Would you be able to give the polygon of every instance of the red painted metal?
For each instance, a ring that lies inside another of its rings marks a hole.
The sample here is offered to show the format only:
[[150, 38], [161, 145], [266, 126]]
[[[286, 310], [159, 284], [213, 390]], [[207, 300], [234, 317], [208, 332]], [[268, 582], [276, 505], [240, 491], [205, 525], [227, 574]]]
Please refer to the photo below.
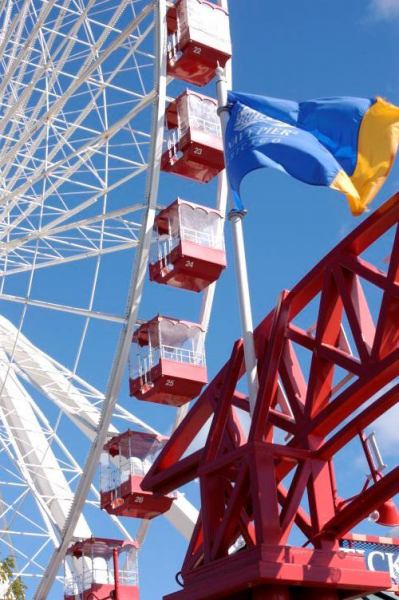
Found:
[[217, 102], [212, 98], [197, 93], [191, 90], [186, 90], [169, 105], [166, 111], [166, 125], [169, 130], [167, 148], [162, 155], [161, 170], [179, 175], [206, 184], [224, 169], [224, 160], [223, 145], [219, 118], [217, 114]]
[[[103, 538], [91, 538], [76, 542], [67, 550], [67, 559], [71, 557], [85, 561], [85, 573], [81, 577], [77, 576], [76, 580], [77, 586], [75, 594], [64, 593], [64, 600], [107, 600], [111, 598], [118, 600], [139, 600], [139, 590], [138, 585], [126, 584], [127, 572], [121, 575], [119, 564], [120, 557], [125, 553], [138, 550], [138, 544], [133, 541], [126, 541]], [[91, 562], [95, 559], [101, 559], [112, 564], [112, 571], [104, 577], [105, 573], [98, 574], [96, 567], [90, 567]], [[137, 571], [128, 575], [137, 578]], [[112, 581], [102, 581], [111, 577]]]
[[[383, 205], [340, 243], [289, 292], [283, 293], [277, 306], [255, 330], [255, 339], [260, 386], [252, 423], [247, 435], [242, 430], [236, 409], [249, 412], [247, 398], [235, 390], [244, 369], [242, 345], [237, 341], [229, 360], [210, 384], [168, 442], [142, 483], [143, 489], [166, 493], [198, 477], [201, 491], [201, 511], [181, 572], [184, 590], [166, 597], [170, 600], [206, 600], [226, 598], [325, 599], [353, 598], [390, 587], [388, 573], [367, 571], [363, 557], [340, 551], [339, 541], [372, 512], [391, 500], [399, 491], [399, 467], [359, 483], [357, 492], [349, 497], [335, 473], [339, 460], [339, 452], [349, 444], [359, 444], [357, 451], [363, 452], [358, 435], [399, 401], [399, 388], [395, 381], [399, 374], [399, 197], [398, 193]], [[376, 244], [393, 238], [388, 269], [373, 264]], [[188, 456], [186, 451], [209, 417], [213, 417], [205, 447]], [[352, 477], [351, 493], [357, 475], [347, 464], [347, 478]], [[382, 296], [380, 305], [375, 298]]]
[[192, 84], [203, 87], [213, 79], [218, 65], [224, 67], [232, 54], [229, 26], [229, 15], [223, 8], [212, 2], [205, 0], [178, 0], [175, 5], [169, 8], [167, 16], [169, 38], [168, 43], [168, 74]]
[[[112, 595], [115, 591], [115, 586], [108, 584], [93, 584], [89, 589], [84, 591], [78, 595], [64, 595], [64, 600], [107, 600], [114, 599]], [[139, 600], [139, 591], [137, 587], [131, 586], [119, 585], [118, 596], [113, 596], [119, 600]]]
[[146, 401], [174, 406], [180, 406], [190, 401], [198, 395], [207, 381], [207, 371], [204, 361], [199, 359], [200, 352], [189, 355], [183, 345], [186, 340], [180, 340], [176, 345], [163, 341], [162, 331], [163, 323], [167, 322], [176, 329], [185, 327], [188, 340], [193, 332], [202, 333], [201, 326], [197, 324], [162, 316], [158, 316], [142, 325], [136, 330], [132, 341], [141, 347], [148, 346], [151, 340], [152, 345], [144, 362], [141, 373], [133, 374], [130, 378], [130, 395], [137, 399]]
[[143, 476], [131, 476], [128, 480], [124, 482], [114, 490], [106, 491], [101, 493], [101, 508], [112, 514], [119, 516], [146, 519], [151, 519], [164, 513], [170, 509], [174, 499], [173, 496], [162, 495], [149, 492], [144, 492], [141, 487]]
[[114, 596], [113, 600], [122, 600], [120, 593], [119, 572], [119, 561], [118, 552], [117, 548], [113, 548], [113, 557], [114, 579]]
[[161, 211], [155, 219], [154, 230], [156, 234], [157, 250], [156, 256], [150, 261], [149, 269], [151, 281], [193, 291], [200, 292], [219, 278], [226, 265], [226, 257], [223, 240], [223, 217], [220, 211], [207, 208], [178, 198], [169, 206]]
[[[207, 381], [206, 368], [202, 366], [191, 366], [175, 361], [171, 361], [161, 358], [156, 366], [149, 372], [152, 383], [142, 385], [140, 378], [130, 379], [130, 395], [136, 397], [136, 399], [141, 400], [178, 407], [190, 401], [198, 395]], [[173, 390], [169, 389], [173, 386]]]
[[119, 516], [147, 519], [151, 519], [169, 510], [174, 500], [174, 495], [153, 494], [142, 490], [141, 485], [146, 469], [146, 460], [150, 464], [167, 439], [153, 434], [129, 430], [112, 438], [104, 446], [105, 458], [112, 457], [106, 465], [101, 464], [101, 479], [105, 486], [100, 492], [101, 508], [112, 514]]
[[376, 523], [386, 526], [390, 527], [399, 526], [399, 513], [397, 508], [395, 504], [392, 500], [386, 500], [381, 506], [377, 506], [376, 511], [377, 514]]

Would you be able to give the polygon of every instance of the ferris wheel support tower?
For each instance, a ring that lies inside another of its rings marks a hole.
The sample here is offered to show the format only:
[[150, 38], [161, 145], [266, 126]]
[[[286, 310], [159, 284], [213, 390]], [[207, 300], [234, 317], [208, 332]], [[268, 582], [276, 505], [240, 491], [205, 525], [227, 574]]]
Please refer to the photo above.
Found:
[[[238, 411], [251, 412], [248, 398], [235, 388], [245, 372], [243, 341], [237, 340], [229, 360], [205, 391], [162, 451], [142, 484], [143, 489], [165, 494], [198, 476], [200, 482], [202, 507], [181, 571], [183, 590], [165, 597], [169, 600], [269, 599], [286, 600], [355, 598], [377, 591], [397, 588], [386, 571], [367, 570], [364, 557], [351, 544], [353, 539], [367, 541], [367, 535], [351, 534], [352, 530], [370, 515], [379, 525], [392, 526], [398, 523], [398, 512], [391, 499], [399, 492], [398, 465], [383, 475], [384, 466], [378, 454], [374, 460], [363, 431], [398, 403], [398, 369], [399, 335], [397, 324], [399, 257], [399, 197], [397, 193], [350, 234], [318, 264], [289, 292], [284, 292], [280, 302], [255, 329], [254, 336], [259, 374], [259, 390], [249, 432], [242, 430]], [[363, 448], [370, 473], [349, 497], [339, 482], [340, 452], [357, 442], [360, 457]], [[364, 256], [386, 238], [387, 231], [391, 234], [392, 246], [387, 268], [383, 271]], [[204, 449], [186, 455], [189, 445], [210, 417], [212, 421]], [[382, 303], [376, 307], [370, 287], [382, 291]]]

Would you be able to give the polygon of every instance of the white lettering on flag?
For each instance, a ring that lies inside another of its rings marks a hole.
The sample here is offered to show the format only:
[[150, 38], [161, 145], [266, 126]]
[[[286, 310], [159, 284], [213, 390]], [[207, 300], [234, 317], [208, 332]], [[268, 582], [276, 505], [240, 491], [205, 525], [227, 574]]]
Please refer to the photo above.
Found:
[[229, 141], [227, 157], [229, 162], [242, 152], [251, 147], [260, 146], [267, 143], [281, 143], [283, 139], [292, 136], [297, 136], [299, 132], [293, 125], [284, 122], [262, 114], [246, 106], [240, 106], [239, 110], [234, 123], [234, 134]]

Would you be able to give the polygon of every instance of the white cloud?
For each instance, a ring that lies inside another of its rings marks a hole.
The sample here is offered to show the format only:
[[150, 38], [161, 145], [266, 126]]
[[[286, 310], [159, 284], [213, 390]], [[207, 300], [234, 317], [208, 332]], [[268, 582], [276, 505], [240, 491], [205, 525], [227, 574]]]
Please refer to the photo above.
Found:
[[370, 7], [373, 13], [378, 17], [382, 18], [386, 18], [399, 17], [399, 0], [371, 0]]
[[398, 428], [399, 418], [399, 405], [396, 405], [388, 411], [374, 423], [371, 427], [376, 433], [379, 445], [384, 455], [386, 454], [389, 457], [397, 458], [397, 451], [399, 439], [399, 432]]
[[[399, 401], [375, 421], [371, 424], [367, 430], [368, 433], [373, 430], [375, 431], [379, 448], [380, 448], [384, 460], [386, 457], [390, 469], [397, 464], [399, 436]], [[399, 384], [399, 377], [396, 378], [390, 382], [369, 399], [369, 401], [362, 406], [363, 410], [394, 387]]]

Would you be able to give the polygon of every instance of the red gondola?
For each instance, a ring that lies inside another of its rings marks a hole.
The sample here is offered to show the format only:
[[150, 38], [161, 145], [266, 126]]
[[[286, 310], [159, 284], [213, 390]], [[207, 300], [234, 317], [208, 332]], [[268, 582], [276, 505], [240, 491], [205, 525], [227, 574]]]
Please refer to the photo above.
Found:
[[232, 55], [228, 14], [223, 8], [212, 2], [205, 0], [178, 0], [175, 6], [169, 8], [167, 17], [169, 38], [168, 43], [168, 74], [180, 79], [198, 86], [206, 85], [214, 77], [217, 66], [224, 67]]
[[167, 107], [166, 114], [166, 122], [168, 130], [167, 147], [162, 157], [161, 166], [163, 171], [174, 173], [202, 183], [207, 183], [220, 172], [224, 169], [224, 161], [223, 146], [220, 123], [217, 113], [217, 103], [215, 99], [202, 95], [190, 90], [186, 90]]
[[101, 508], [112, 514], [119, 516], [151, 519], [169, 510], [174, 499], [174, 495], [154, 494], [150, 492], [144, 492], [141, 488], [141, 482], [167, 439], [153, 434], [128, 430], [121, 434], [113, 437], [104, 447], [104, 451], [101, 458], [100, 494], [101, 498]]
[[155, 237], [153, 246], [154, 250], [149, 267], [151, 281], [193, 291], [199, 292], [218, 279], [226, 264], [223, 233], [223, 216], [219, 211], [185, 201], [177, 198], [171, 205], [160, 212], [156, 218], [154, 225]]
[[141, 325], [135, 332], [133, 338], [138, 354], [132, 361], [133, 367], [130, 378], [130, 394], [140, 400], [176, 406], [180, 406], [188, 402], [197, 396], [207, 382], [207, 374], [204, 351], [204, 330], [197, 324], [161, 316], [157, 316], [150, 321]]
[[64, 600], [106, 600], [113, 597], [123, 600], [139, 600], [137, 556], [138, 542], [98, 538], [91, 538], [76, 542], [68, 549], [65, 560], [64, 595]]

